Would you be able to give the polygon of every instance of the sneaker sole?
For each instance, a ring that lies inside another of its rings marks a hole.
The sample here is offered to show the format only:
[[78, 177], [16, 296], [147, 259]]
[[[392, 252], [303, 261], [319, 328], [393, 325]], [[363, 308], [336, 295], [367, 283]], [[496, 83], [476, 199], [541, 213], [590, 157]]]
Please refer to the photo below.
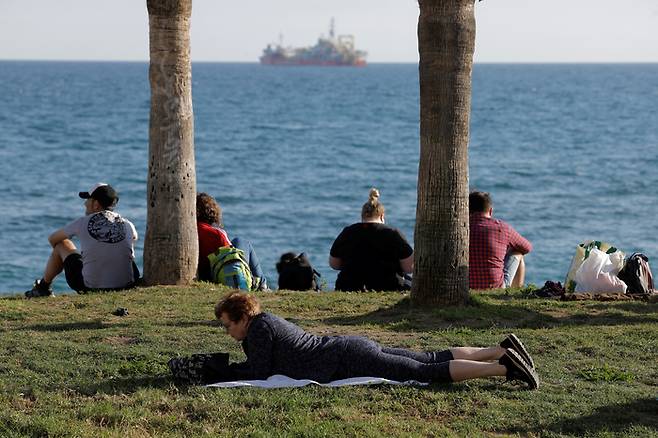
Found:
[[[520, 355], [523, 360], [534, 369], [535, 365], [533, 360], [524, 345], [520, 340], [515, 334], [509, 334], [501, 344], [502, 348], [510, 348]], [[502, 345], [506, 344], [506, 340], [508, 345]]]
[[31, 299], [36, 298], [44, 298], [55, 297], [55, 294], [53, 293], [47, 295], [43, 295], [39, 294], [40, 295], [34, 295], [27, 292], [24, 294], [25, 298]]
[[529, 366], [517, 352], [513, 350], [508, 350], [506, 354], [508, 358], [516, 368], [526, 376], [527, 380], [523, 380], [529, 385], [529, 389], [538, 389], [540, 384], [538, 376], [534, 369], [530, 368]]

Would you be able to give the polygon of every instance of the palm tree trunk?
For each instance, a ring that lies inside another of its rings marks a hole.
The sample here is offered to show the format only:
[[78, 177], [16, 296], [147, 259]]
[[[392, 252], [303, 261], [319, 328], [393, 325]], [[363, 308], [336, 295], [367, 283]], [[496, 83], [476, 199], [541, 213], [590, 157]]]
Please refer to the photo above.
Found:
[[196, 183], [194, 153], [194, 141], [189, 30], [192, 4], [192, 0], [147, 0], [150, 38], [150, 63], [149, 76], [151, 88], [151, 102], [149, 136], [149, 163], [147, 187], [147, 223], [144, 252], [144, 280], [146, 284], [188, 284], [195, 278], [198, 258], [198, 244], [196, 226]]
[[415, 232], [415, 267], [411, 296], [413, 304], [438, 306], [463, 304], [467, 301], [469, 292], [468, 262], [469, 258], [468, 177], [468, 141], [471, 93], [471, 76], [475, 39], [474, 0], [419, 0], [420, 12], [418, 28], [420, 96], [420, 157], [418, 181], [418, 199]]

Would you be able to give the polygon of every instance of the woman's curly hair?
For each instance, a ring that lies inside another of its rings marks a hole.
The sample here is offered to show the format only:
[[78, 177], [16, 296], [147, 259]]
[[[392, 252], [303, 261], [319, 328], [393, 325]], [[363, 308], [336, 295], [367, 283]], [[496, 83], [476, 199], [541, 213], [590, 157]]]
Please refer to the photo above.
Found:
[[205, 192], [197, 193], [196, 204], [196, 213], [197, 221], [206, 223], [212, 225], [216, 225], [223, 228], [222, 213], [221, 208], [214, 198]]
[[215, 307], [215, 315], [217, 319], [221, 318], [222, 313], [226, 313], [228, 317], [231, 321], [239, 321], [246, 315], [250, 319], [261, 313], [261, 309], [260, 304], [254, 295], [237, 292], [233, 292], [226, 295]]

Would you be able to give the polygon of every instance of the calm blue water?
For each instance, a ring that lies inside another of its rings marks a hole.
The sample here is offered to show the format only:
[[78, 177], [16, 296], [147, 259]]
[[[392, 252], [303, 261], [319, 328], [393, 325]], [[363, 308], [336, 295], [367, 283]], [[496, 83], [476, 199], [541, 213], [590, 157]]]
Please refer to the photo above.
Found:
[[[413, 239], [419, 135], [417, 66], [413, 65], [371, 65], [364, 69], [299, 67], [280, 68], [246, 64], [194, 64], [193, 81], [198, 189], [215, 195], [223, 206], [225, 224], [229, 234], [251, 239], [274, 286], [276, 282], [274, 264], [283, 251], [306, 251], [331, 287], [336, 276], [325, 263], [331, 243], [342, 227], [358, 220], [370, 186], [378, 186], [387, 209], [387, 221]], [[658, 65], [475, 65], [473, 77], [473, 101], [470, 154], [470, 186], [493, 192], [496, 215], [508, 221], [535, 244], [535, 251], [528, 256], [528, 281], [563, 280], [576, 244], [590, 238], [607, 240], [628, 252], [642, 250], [658, 265], [658, 172]], [[0, 156], [2, 229], [0, 239], [0, 294], [25, 291], [41, 273], [49, 252], [48, 234], [83, 213], [83, 204], [76, 194], [98, 181], [110, 182], [121, 194], [118, 211], [134, 222], [142, 239], [145, 231], [149, 100], [148, 67], [145, 63], [0, 62]], [[138, 264], [142, 266], [143, 239], [137, 246]], [[55, 285], [56, 291], [68, 290], [62, 278]]]

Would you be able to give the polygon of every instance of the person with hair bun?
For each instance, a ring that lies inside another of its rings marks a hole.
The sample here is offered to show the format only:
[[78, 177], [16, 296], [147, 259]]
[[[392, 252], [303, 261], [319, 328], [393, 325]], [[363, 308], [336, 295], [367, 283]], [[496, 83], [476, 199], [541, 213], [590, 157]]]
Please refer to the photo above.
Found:
[[246, 358], [245, 362], [230, 364], [228, 375], [215, 381], [230, 379], [265, 379], [277, 373], [295, 379], [311, 379], [321, 383], [355, 377], [378, 377], [401, 381], [414, 380], [422, 382], [445, 383], [494, 376], [506, 376], [508, 380], [526, 382], [528, 389], [538, 389], [539, 378], [534, 368], [534, 362], [524, 345], [516, 335], [510, 334], [498, 345], [484, 348], [476, 347], [454, 347], [443, 351], [417, 352], [400, 348], [388, 348], [363, 336], [317, 336], [307, 332], [298, 326], [274, 314], [262, 312], [260, 304], [254, 295], [235, 292], [225, 296], [215, 307], [215, 315], [230, 336], [241, 342]]
[[376, 188], [371, 188], [368, 201], [362, 206], [361, 221], [344, 228], [335, 240], [330, 251], [329, 263], [332, 268], [340, 271], [336, 281], [336, 290], [349, 291], [362, 291], [371, 290], [382, 291], [403, 290], [409, 288], [404, 284], [403, 277], [404, 273], [413, 273], [413, 250], [405, 238], [399, 230], [385, 224], [385, 207], [379, 200], [380, 194]]

